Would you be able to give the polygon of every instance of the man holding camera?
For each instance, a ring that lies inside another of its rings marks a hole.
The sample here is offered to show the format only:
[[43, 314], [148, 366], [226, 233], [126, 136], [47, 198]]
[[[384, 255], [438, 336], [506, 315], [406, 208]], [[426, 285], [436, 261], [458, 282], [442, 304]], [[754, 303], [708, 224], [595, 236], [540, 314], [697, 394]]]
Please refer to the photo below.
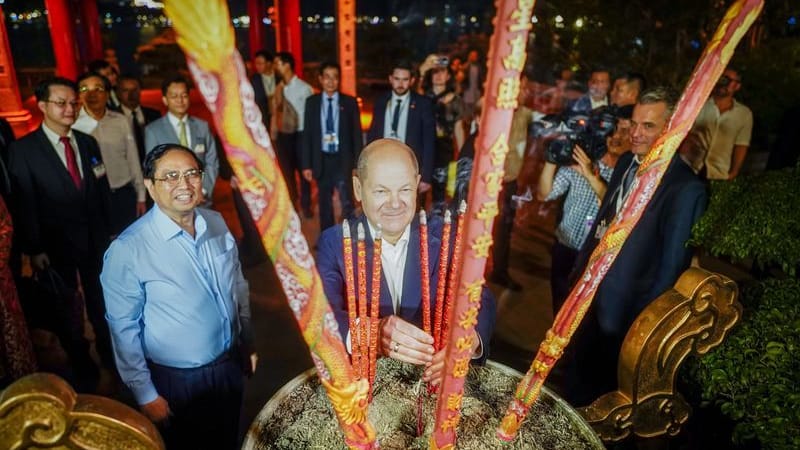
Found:
[[738, 175], [747, 153], [750, 143], [753, 119], [751, 110], [746, 106], [738, 102], [734, 98], [735, 93], [741, 88], [741, 78], [736, 70], [727, 68], [715, 87], [711, 96], [701, 110], [695, 122], [692, 132], [701, 150], [705, 155], [706, 178], [713, 180], [732, 180]]
[[568, 277], [572, 269], [579, 250], [593, 224], [600, 202], [606, 191], [606, 185], [610, 179], [619, 156], [630, 150], [631, 106], [615, 110], [617, 123], [612, 134], [606, 138], [607, 151], [599, 160], [593, 161], [579, 145], [575, 146], [572, 155], [572, 165], [557, 165], [550, 151], [539, 179], [537, 197], [539, 201], [552, 201], [564, 197], [563, 210], [556, 231], [556, 240], [552, 249], [551, 278], [551, 290], [554, 313], [558, 311], [569, 293]]

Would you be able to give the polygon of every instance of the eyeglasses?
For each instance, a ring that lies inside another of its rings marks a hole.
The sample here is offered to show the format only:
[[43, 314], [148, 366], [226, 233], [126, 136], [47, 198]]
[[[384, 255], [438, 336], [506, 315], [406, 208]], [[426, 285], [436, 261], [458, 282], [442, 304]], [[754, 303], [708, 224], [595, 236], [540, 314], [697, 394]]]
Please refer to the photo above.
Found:
[[189, 169], [182, 174], [178, 171], [170, 171], [165, 173], [162, 178], [151, 178], [155, 181], [160, 181], [169, 186], [177, 186], [183, 178], [191, 184], [196, 184], [202, 180], [203, 175], [203, 171], [198, 169]]
[[83, 86], [79, 87], [79, 93], [96, 92], [104, 92], [106, 91], [105, 87], [101, 86], [96, 86], [92, 88], [88, 86]]
[[79, 104], [79, 102], [75, 101], [55, 100], [57, 101], [49, 100], [45, 100], [46, 103], [50, 103], [55, 105], [60, 108], [64, 108], [68, 105], [72, 106], [74, 108], [78, 108]]

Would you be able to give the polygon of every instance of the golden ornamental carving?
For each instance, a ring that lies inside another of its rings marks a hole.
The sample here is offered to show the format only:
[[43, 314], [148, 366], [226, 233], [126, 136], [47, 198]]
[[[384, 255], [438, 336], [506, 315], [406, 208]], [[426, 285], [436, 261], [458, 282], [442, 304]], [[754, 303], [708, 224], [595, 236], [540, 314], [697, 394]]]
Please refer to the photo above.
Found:
[[368, 402], [367, 400], [369, 389], [368, 381], [364, 378], [357, 380], [346, 386], [340, 387], [334, 385], [322, 378], [319, 378], [327, 391], [334, 409], [339, 417], [348, 425], [365, 422], [366, 418]]
[[735, 283], [726, 277], [692, 266], [681, 275], [674, 287], [660, 296], [643, 310], [627, 333], [620, 352], [618, 371], [618, 390], [605, 394], [586, 407], [578, 409], [581, 414], [605, 442], [618, 442], [630, 436], [649, 437], [678, 434], [682, 426], [688, 419], [691, 409], [680, 393], [675, 390], [675, 380], [680, 366], [688, 355], [702, 355], [719, 345], [741, 316], [743, 306], [737, 301], [738, 289]]
[[0, 393], [0, 448], [7, 449], [48, 448], [92, 450], [164, 450], [164, 445], [154, 425], [137, 411], [112, 399], [93, 395], [78, 394], [62, 379], [52, 374], [36, 373], [20, 379]]

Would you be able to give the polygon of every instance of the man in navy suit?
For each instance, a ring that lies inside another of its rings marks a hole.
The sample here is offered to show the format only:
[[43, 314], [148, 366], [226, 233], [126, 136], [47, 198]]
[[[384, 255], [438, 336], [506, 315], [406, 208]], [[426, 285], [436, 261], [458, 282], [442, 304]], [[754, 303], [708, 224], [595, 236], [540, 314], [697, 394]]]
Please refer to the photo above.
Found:
[[394, 66], [392, 73], [389, 77], [389, 81], [392, 87], [391, 91], [380, 96], [374, 101], [373, 119], [367, 137], [368, 143], [381, 138], [392, 138], [405, 143], [413, 149], [420, 166], [421, 183], [419, 187], [419, 193], [425, 193], [430, 189], [433, 171], [435, 138], [435, 122], [432, 104], [429, 99], [414, 92], [409, 88], [415, 83], [411, 65], [405, 62], [400, 62]]
[[355, 98], [339, 92], [340, 66], [335, 63], [328, 62], [321, 65], [319, 80], [322, 87], [322, 93], [311, 96], [306, 100], [304, 126], [301, 141], [302, 148], [301, 159], [302, 176], [308, 181], [316, 180], [318, 187], [318, 194], [320, 228], [321, 232], [335, 224], [332, 199], [334, 189], [338, 190], [344, 219], [352, 215], [353, 209], [350, 190], [350, 181], [356, 160], [363, 146], [363, 138], [360, 123], [360, 111]]
[[[426, 365], [423, 380], [438, 383], [444, 363], [444, 351], [434, 352], [433, 338], [422, 330], [421, 283], [419, 222], [415, 220], [417, 188], [420, 178], [418, 166], [412, 149], [396, 140], [382, 139], [365, 146], [358, 160], [357, 175], [352, 178], [355, 198], [360, 201], [365, 215], [356, 222], [364, 226], [366, 237], [366, 258], [368, 274], [371, 270], [372, 252], [372, 238], [379, 227], [382, 234], [382, 268], [379, 335], [379, 350], [382, 355], [417, 365]], [[320, 238], [317, 262], [325, 293], [338, 322], [340, 333], [349, 347], [349, 327], [347, 305], [345, 297], [345, 274], [343, 258], [342, 225], [337, 225], [323, 232]], [[494, 325], [496, 306], [491, 293], [484, 287], [473, 347], [473, 360], [484, 361], [488, 354], [488, 347]], [[438, 276], [438, 256], [441, 243], [442, 222], [434, 217], [428, 224], [428, 240], [431, 299], [435, 299]], [[367, 292], [371, 290], [369, 278]]]
[[[689, 165], [676, 153], [639, 222], [633, 230], [598, 288], [592, 305], [575, 339], [575, 385], [568, 400], [577, 405], [587, 404], [602, 394], [616, 389], [616, 379], [618, 356], [622, 342], [634, 320], [647, 305], [672, 286], [691, 262], [692, 250], [686, 246], [693, 226], [707, 208], [708, 196], [704, 183], [697, 177]], [[643, 92], [635, 107], [631, 121], [631, 152], [619, 158], [593, 226], [577, 257], [573, 278], [582, 274], [595, 247], [632, 189], [635, 174], [640, 163], [665, 128], [674, 109], [676, 96], [667, 89], [659, 87]]]
[[83, 337], [83, 312], [75, 294], [80, 283], [85, 298], [87, 312], [95, 333], [98, 353], [107, 367], [113, 369], [114, 363], [99, 276], [103, 254], [110, 241], [110, 189], [98, 145], [94, 138], [71, 128], [78, 112], [75, 83], [68, 79], [54, 78], [42, 82], [35, 89], [37, 104], [44, 117], [42, 125], [35, 131], [10, 145], [9, 167], [14, 195], [14, 221], [22, 252], [30, 256], [33, 268], [38, 271], [52, 269], [60, 276], [70, 297], [68, 306], [59, 304], [66, 299], [51, 299], [60, 325], [70, 326], [69, 336], [59, 335], [77, 372], [78, 382], [91, 389], [90, 383], [97, 381], [97, 369], [89, 357], [88, 345]]

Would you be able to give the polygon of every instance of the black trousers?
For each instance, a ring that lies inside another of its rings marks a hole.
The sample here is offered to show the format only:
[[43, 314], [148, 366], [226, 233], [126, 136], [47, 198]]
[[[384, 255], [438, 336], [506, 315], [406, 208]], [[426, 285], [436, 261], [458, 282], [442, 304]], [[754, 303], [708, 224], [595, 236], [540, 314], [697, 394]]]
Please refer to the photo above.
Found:
[[197, 368], [174, 368], [148, 362], [152, 381], [158, 393], [166, 399], [173, 414], [167, 424], [161, 424], [159, 428], [168, 450], [194, 449], [201, 450], [220, 450], [235, 449], [238, 442], [240, 412], [243, 396], [243, 374], [238, 356], [227, 355], [214, 362]]
[[276, 141], [277, 143], [277, 153], [278, 161], [287, 184], [290, 196], [293, 202], [297, 202], [298, 198], [297, 178], [300, 182], [299, 192], [300, 196], [300, 205], [303, 210], [309, 210], [311, 205], [311, 184], [305, 180], [300, 172], [300, 132], [286, 133], [278, 132]]
[[354, 206], [353, 197], [351, 193], [352, 185], [352, 181], [351, 177], [352, 169], [348, 169], [342, 170], [342, 165], [339, 154], [322, 154], [323, 160], [322, 173], [320, 177], [317, 181], [318, 191], [319, 216], [320, 224], [320, 232], [334, 225], [335, 221], [332, 198], [335, 190], [339, 192], [343, 218], [350, 218], [354, 210]]
[[498, 202], [501, 209], [494, 226], [493, 237], [494, 242], [492, 255], [493, 273], [498, 276], [508, 275], [509, 260], [510, 252], [510, 242], [516, 211], [516, 206], [512, 200], [512, 196], [516, 194], [517, 190], [517, 184], [516, 179], [503, 184], [499, 197]]
[[[101, 360], [106, 367], [114, 371], [115, 365], [108, 325], [105, 318], [105, 305], [99, 277], [101, 268], [99, 261], [95, 261], [91, 258], [81, 258], [77, 264], [69, 264], [51, 259], [52, 268], [61, 276], [66, 287], [70, 290], [76, 291], [78, 287], [78, 275], [80, 279], [80, 284], [83, 290], [87, 315], [94, 331], [96, 348]], [[78, 308], [68, 308], [69, 314], [81, 314], [80, 317], [66, 317], [65, 320], [75, 323], [83, 323], [82, 311], [78, 312]]]
[[137, 201], [135, 187], [130, 183], [119, 188], [111, 190], [111, 199], [112, 235], [118, 235], [126, 228], [136, 220], [136, 205]]
[[554, 315], [558, 312], [569, 294], [571, 286], [569, 282], [569, 277], [578, 254], [578, 251], [562, 244], [556, 240], [552, 248], [551, 277], [551, 288], [553, 311]]

